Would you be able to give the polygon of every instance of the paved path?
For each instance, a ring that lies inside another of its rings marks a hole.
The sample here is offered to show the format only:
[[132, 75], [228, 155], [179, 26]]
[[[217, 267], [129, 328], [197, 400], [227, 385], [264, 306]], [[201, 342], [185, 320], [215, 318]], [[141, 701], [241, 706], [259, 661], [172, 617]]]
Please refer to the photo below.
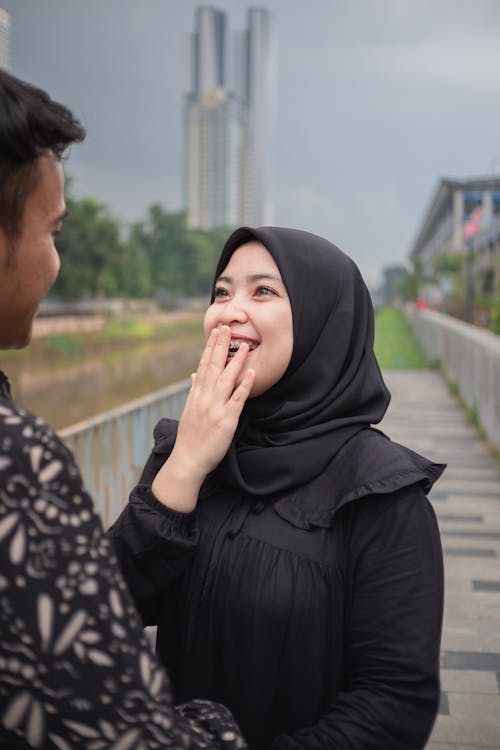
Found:
[[445, 566], [445, 612], [441, 664], [442, 699], [439, 716], [426, 750], [500, 750], [500, 472], [481, 439], [467, 422], [463, 410], [451, 395], [438, 373], [430, 371], [385, 371], [384, 376], [393, 396], [387, 415], [381, 426], [392, 438], [438, 461], [448, 463], [448, 468], [430, 496], [438, 517], [441, 532]]

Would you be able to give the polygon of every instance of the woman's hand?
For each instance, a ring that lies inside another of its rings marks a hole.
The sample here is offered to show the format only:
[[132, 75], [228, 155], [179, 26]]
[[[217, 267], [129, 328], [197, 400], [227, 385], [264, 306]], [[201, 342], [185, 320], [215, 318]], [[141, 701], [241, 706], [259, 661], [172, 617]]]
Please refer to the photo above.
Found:
[[152, 490], [156, 497], [167, 506], [179, 511], [188, 512], [193, 510], [196, 504], [199, 490], [205, 478], [220, 462], [226, 453], [234, 436], [242, 409], [250, 393], [255, 375], [254, 370], [248, 370], [238, 386], [236, 385], [243, 371], [249, 349], [247, 343], [242, 343], [234, 357], [226, 364], [231, 335], [229, 327], [223, 326], [212, 330], [202, 355], [196, 374], [192, 375], [192, 386], [183, 412], [180, 418], [176, 442], [170, 456], [153, 481]]

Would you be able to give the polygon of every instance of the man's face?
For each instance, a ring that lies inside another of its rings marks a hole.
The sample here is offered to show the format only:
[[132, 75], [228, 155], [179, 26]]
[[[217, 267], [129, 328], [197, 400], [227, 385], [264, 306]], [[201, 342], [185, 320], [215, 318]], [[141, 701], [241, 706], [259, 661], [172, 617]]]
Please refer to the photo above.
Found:
[[21, 223], [21, 229], [13, 248], [0, 227], [0, 349], [20, 348], [28, 344], [31, 339], [33, 321], [41, 301], [56, 279], [60, 264], [59, 257], [54, 244], [54, 237], [60, 229], [65, 212], [64, 191], [64, 174], [60, 162], [51, 153], [38, 158], [38, 180], [36, 186], [27, 199]]

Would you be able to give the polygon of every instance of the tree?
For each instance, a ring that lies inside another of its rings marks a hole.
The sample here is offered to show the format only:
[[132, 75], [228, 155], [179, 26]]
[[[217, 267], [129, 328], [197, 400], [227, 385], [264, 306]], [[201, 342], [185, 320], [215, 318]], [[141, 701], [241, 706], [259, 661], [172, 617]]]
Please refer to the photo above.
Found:
[[133, 225], [131, 232], [131, 240], [142, 248], [149, 262], [153, 289], [156, 293], [169, 298], [181, 296], [196, 296], [208, 294], [212, 283], [215, 264], [230, 229], [222, 228], [211, 230], [191, 230], [187, 228], [185, 212], [168, 213], [160, 204], [154, 204], [149, 208], [146, 220]]
[[441, 253], [436, 258], [434, 262], [434, 269], [436, 274], [462, 272], [465, 266], [466, 260], [466, 255], [463, 253]]
[[66, 201], [68, 212], [57, 244], [62, 260], [61, 272], [53, 291], [55, 296], [71, 300], [119, 296], [140, 298], [157, 296], [173, 300], [182, 296], [207, 296], [210, 290], [215, 264], [231, 228], [220, 228], [212, 230], [188, 230], [184, 212], [168, 212], [158, 203], [151, 205], [144, 220], [131, 225], [126, 238], [122, 226], [109, 212], [106, 206], [93, 198], [76, 199], [71, 193], [71, 181], [68, 181]]
[[110, 216], [106, 207], [94, 198], [75, 199], [68, 193], [66, 200], [68, 214], [56, 243], [62, 260], [61, 271], [53, 290], [54, 294], [64, 299], [76, 299], [106, 297], [114, 296], [120, 293], [119, 285], [120, 273], [124, 258], [124, 248], [120, 238], [120, 224]]
[[398, 266], [388, 266], [383, 269], [383, 280], [382, 291], [384, 302], [384, 304], [392, 304], [396, 298], [401, 296], [400, 285], [402, 278], [408, 273], [405, 267], [397, 265]]
[[123, 253], [123, 258], [119, 275], [119, 283], [120, 295], [129, 298], [151, 298], [153, 295], [154, 287], [152, 279], [150, 260], [143, 246], [131, 235], [124, 244]]

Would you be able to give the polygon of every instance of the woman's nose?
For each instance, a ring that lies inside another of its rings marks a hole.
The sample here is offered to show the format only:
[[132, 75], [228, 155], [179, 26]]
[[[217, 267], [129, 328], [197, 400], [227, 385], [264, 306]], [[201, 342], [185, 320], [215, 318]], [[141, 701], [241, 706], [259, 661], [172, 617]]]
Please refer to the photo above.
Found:
[[225, 304], [221, 306], [221, 312], [220, 319], [221, 323], [229, 325], [232, 322], [243, 322], [247, 320], [247, 312], [244, 305], [235, 298], [233, 298]]

